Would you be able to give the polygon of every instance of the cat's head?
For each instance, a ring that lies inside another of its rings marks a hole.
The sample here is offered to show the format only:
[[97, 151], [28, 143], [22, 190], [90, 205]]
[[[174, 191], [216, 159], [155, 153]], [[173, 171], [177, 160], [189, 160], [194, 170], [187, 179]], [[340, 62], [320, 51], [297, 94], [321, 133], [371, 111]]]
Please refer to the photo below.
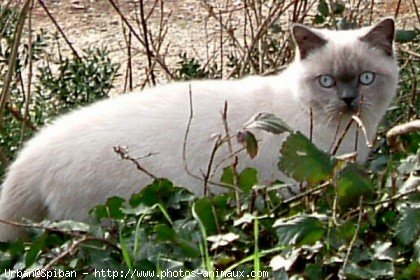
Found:
[[299, 80], [296, 85], [295, 94], [316, 112], [323, 115], [324, 121], [330, 121], [345, 116], [350, 116], [360, 111], [362, 119], [369, 121], [377, 116], [381, 117], [395, 94], [398, 78], [398, 65], [395, 57], [393, 45], [395, 28], [393, 19], [387, 18], [375, 25], [355, 30], [337, 31], [309, 28], [302, 25], [294, 25], [291, 30], [297, 46], [296, 58], [293, 66], [298, 73]]

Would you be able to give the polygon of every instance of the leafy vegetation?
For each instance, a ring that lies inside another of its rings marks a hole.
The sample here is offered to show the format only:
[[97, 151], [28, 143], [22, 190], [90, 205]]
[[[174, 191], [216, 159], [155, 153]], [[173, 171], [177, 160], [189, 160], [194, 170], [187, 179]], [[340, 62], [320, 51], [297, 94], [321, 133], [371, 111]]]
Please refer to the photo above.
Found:
[[[416, 132], [401, 136], [397, 148], [388, 146], [384, 135], [394, 124], [420, 118], [420, 100], [417, 87], [420, 68], [418, 60], [411, 58], [409, 53], [403, 51], [400, 56], [401, 68], [401, 83], [397, 98], [387, 115], [379, 133], [377, 144], [367, 166], [361, 167], [323, 152], [316, 147], [301, 133], [292, 131], [288, 126], [271, 114], [259, 114], [237, 136], [250, 158], [258, 154], [258, 143], [255, 137], [247, 128], [257, 128], [273, 134], [288, 133], [287, 138], [280, 149], [278, 169], [301, 183], [302, 191], [286, 200], [281, 197], [278, 190], [291, 187], [281, 181], [265, 187], [260, 184], [257, 170], [250, 168], [237, 170], [227, 165], [220, 180], [223, 184], [232, 185], [237, 191], [197, 198], [182, 186], [175, 186], [166, 179], [158, 179], [128, 200], [113, 196], [103, 205], [98, 205], [91, 211], [92, 223], [88, 224], [70, 221], [53, 222], [47, 221], [28, 227], [28, 237], [0, 245], [0, 277], [11, 278], [9, 270], [60, 272], [57, 278], [80, 279], [121, 279], [128, 275], [134, 279], [157, 279], [157, 273], [169, 279], [220, 279], [233, 278], [272, 279], [336, 279], [340, 277], [350, 279], [416, 279], [420, 277], [420, 178], [420, 133]], [[44, 50], [52, 41], [46, 33], [40, 33], [32, 43], [32, 63], [36, 63], [39, 75], [36, 80], [34, 93], [29, 102], [21, 84], [22, 74], [29, 65], [29, 46], [23, 43], [16, 64], [16, 78], [12, 84], [9, 104], [4, 114], [0, 143], [11, 159], [21, 143], [40, 126], [65, 111], [106, 97], [110, 88], [118, 66], [112, 63], [106, 50], [87, 50], [82, 57], [60, 57], [54, 65], [48, 60]], [[274, 23], [264, 39], [270, 49], [262, 64], [258, 48], [252, 49], [248, 62], [231, 52], [225, 66], [234, 70], [232, 76], [239, 76], [245, 73], [258, 72], [282, 63], [271, 58], [284, 47], [275, 38], [280, 26]], [[183, 53], [175, 77], [184, 80], [221, 77], [221, 71], [216, 64], [204, 63]], [[17, 18], [16, 13], [2, 10], [0, 25], [6, 44], [0, 44], [0, 82], [3, 83], [10, 57]], [[313, 23], [323, 25], [342, 24], [342, 27], [357, 25], [357, 20], [348, 21], [344, 15], [345, 7], [340, 4], [331, 7], [330, 1], [320, 1]], [[416, 53], [420, 51], [418, 30], [400, 30], [397, 34], [397, 41]], [[283, 57], [283, 63], [287, 63], [289, 58]]]
[[[112, 82], [118, 69], [118, 65], [111, 62], [107, 49], [85, 50], [83, 56], [64, 57], [60, 56], [58, 61], [52, 61], [48, 53], [47, 47], [53, 43], [51, 36], [41, 29], [29, 47], [29, 42], [22, 42], [15, 63], [15, 76], [10, 87], [10, 95], [0, 130], [0, 144], [4, 149], [6, 156], [12, 158], [24, 140], [29, 138], [39, 127], [48, 122], [58, 115], [73, 109], [106, 97], [112, 86]], [[8, 66], [11, 62], [12, 50], [17, 22], [19, 14], [14, 11], [0, 7], [0, 12], [3, 16], [0, 25], [3, 40], [0, 46], [0, 85], [4, 86], [5, 77], [7, 73]], [[24, 85], [24, 72], [29, 68], [30, 64], [36, 65], [37, 71], [35, 90], [30, 95]], [[4, 167], [0, 166], [0, 175], [4, 173]]]

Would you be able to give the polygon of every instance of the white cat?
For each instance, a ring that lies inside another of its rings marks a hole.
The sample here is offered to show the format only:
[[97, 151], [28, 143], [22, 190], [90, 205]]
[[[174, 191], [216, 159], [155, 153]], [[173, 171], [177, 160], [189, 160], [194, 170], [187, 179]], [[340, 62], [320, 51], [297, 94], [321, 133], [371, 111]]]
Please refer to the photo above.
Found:
[[[277, 75], [266, 77], [253, 77], [232, 81], [208, 81], [178, 82], [148, 90], [102, 101], [58, 118], [53, 124], [47, 126], [28, 142], [8, 171], [1, 194], [0, 207], [0, 219], [18, 221], [24, 218], [39, 221], [45, 218], [53, 220], [72, 219], [86, 221], [90, 208], [112, 196], [128, 197], [152, 181], [150, 177], [136, 169], [132, 162], [121, 159], [112, 148], [121, 145], [128, 146], [132, 158], [152, 154], [138, 160], [143, 167], [157, 176], [168, 178], [178, 185], [187, 187], [197, 195], [203, 195], [203, 182], [186, 174], [183, 161], [183, 149], [184, 137], [190, 114], [190, 87], [192, 95], [193, 116], [188, 138], [186, 153], [187, 163], [191, 172], [198, 175], [207, 168], [214, 142], [213, 134], [225, 134], [221, 113], [226, 100], [228, 105], [227, 120], [230, 130], [233, 135], [254, 115], [260, 112], [273, 113], [297, 130], [310, 135], [310, 107], [313, 114], [313, 142], [326, 151], [330, 151], [344, 127], [355, 113], [360, 111], [360, 117], [364, 124], [370, 141], [374, 139], [378, 124], [396, 91], [398, 76], [398, 67], [393, 51], [394, 23], [393, 19], [386, 19], [374, 26], [350, 31], [333, 31], [313, 29], [298, 25], [293, 25], [292, 32], [298, 48], [295, 61], [284, 71]], [[261, 133], [256, 134], [261, 141], [259, 155], [252, 160], [244, 154], [240, 154], [239, 169], [245, 166], [256, 167], [259, 171], [262, 183], [268, 183], [282, 175], [277, 169], [279, 147], [284, 136]], [[356, 125], [352, 125], [337, 154], [353, 152], [355, 147]], [[19, 236], [21, 229], [0, 222], [0, 240], [10, 240]], [[365, 162], [369, 151], [363, 134], [360, 130], [358, 142], [358, 162]], [[215, 163], [227, 155], [227, 148], [216, 154]], [[213, 180], [218, 181], [219, 172]]]

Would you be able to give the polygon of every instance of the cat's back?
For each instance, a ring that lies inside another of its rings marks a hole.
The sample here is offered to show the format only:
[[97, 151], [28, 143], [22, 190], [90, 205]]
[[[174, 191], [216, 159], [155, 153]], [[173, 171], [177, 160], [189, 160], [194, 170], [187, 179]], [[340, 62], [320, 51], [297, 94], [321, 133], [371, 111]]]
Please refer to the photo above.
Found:
[[[252, 77], [236, 81], [207, 81], [179, 82], [142, 91], [127, 94], [101, 101], [84, 108], [79, 109], [64, 115], [45, 127], [26, 144], [12, 165], [4, 183], [6, 185], [14, 185], [23, 181], [50, 188], [55, 177], [57, 181], [71, 182], [68, 177], [78, 174], [76, 179], [100, 177], [104, 174], [92, 174], [92, 172], [101, 173], [101, 169], [109, 169], [110, 162], [117, 163], [118, 157], [112, 148], [121, 145], [127, 146], [139, 154], [158, 153], [172, 159], [181, 151], [183, 138], [191, 111], [190, 102], [192, 102], [193, 113], [192, 138], [205, 138], [216, 132], [223, 131], [223, 122], [220, 114], [226, 100], [229, 107], [230, 121], [233, 130], [237, 129], [255, 112], [268, 104], [272, 94], [267, 85], [268, 80], [260, 77]], [[121, 168], [131, 168], [120, 163]]]

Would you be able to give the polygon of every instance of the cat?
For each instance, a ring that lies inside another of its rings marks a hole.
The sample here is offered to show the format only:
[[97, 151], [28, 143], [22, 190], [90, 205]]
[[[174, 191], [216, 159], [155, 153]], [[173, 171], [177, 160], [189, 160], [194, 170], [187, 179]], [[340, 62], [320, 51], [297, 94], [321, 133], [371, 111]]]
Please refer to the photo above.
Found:
[[[47, 218], [51, 220], [70, 219], [84, 221], [88, 218], [88, 212], [94, 205], [105, 202], [108, 197], [117, 196], [128, 197], [152, 181], [152, 177], [136, 169], [131, 161], [121, 159], [113, 147], [127, 146], [130, 154], [149, 173], [172, 180], [175, 184], [186, 187], [198, 196], [203, 195], [203, 182], [187, 174], [185, 164], [191, 173], [199, 175], [206, 170], [215, 141], [214, 135], [225, 135], [225, 125], [220, 113], [227, 102], [226, 121], [232, 136], [256, 113], [265, 112], [275, 114], [293, 128], [311, 137], [314, 143], [325, 151], [331, 152], [340, 134], [353, 115], [358, 114], [364, 126], [368, 140], [373, 142], [379, 123], [396, 92], [398, 77], [398, 67], [393, 47], [394, 29], [394, 19], [386, 18], [375, 25], [354, 30], [338, 31], [311, 28], [298, 24], [292, 26], [291, 31], [297, 47], [295, 60], [284, 71], [272, 76], [252, 76], [237, 80], [208, 80], [188, 82], [177, 82], [136, 93], [132, 93], [101, 101], [63, 116], [44, 128], [26, 144], [8, 170], [1, 192], [0, 207], [0, 219], [20, 222], [24, 218], [37, 221]], [[267, 184], [283, 175], [277, 169], [280, 145], [285, 137], [256, 131], [261, 151], [251, 160], [244, 152], [239, 155], [239, 170], [244, 167], [256, 167], [259, 171], [261, 183]], [[356, 135], [358, 135], [357, 161], [362, 163], [367, 160], [369, 149], [363, 132], [356, 134], [357, 126], [354, 122], [338, 150], [338, 155], [354, 152]], [[0, 240], [12, 240], [21, 235], [21, 228], [0, 223]], [[226, 144], [216, 154], [214, 162], [218, 162], [228, 154]], [[189, 119], [191, 122], [184, 152], [184, 139]], [[235, 151], [240, 145], [235, 141], [231, 141]], [[220, 178], [220, 171], [216, 171], [214, 182]], [[219, 192], [218, 188], [210, 186], [210, 191]]]

